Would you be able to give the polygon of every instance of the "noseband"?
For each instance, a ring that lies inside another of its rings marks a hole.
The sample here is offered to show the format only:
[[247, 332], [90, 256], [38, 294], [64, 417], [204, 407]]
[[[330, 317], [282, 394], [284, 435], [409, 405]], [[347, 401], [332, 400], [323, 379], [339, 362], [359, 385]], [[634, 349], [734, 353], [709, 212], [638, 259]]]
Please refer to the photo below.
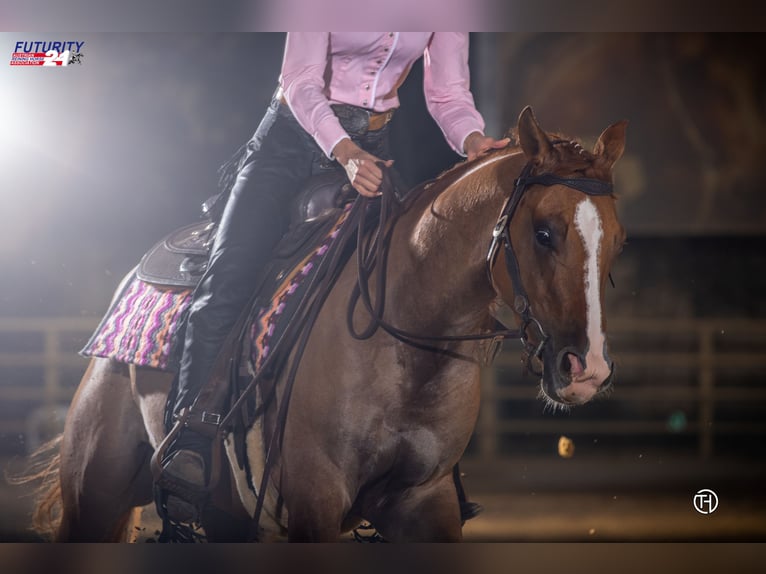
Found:
[[[550, 173], [531, 175], [532, 165], [528, 162], [514, 183], [514, 188], [504, 205], [493, 231], [486, 259], [486, 269], [490, 285], [495, 286], [492, 270], [501, 242], [504, 247], [506, 264], [515, 293], [513, 309], [523, 319], [519, 330], [498, 330], [483, 334], [472, 334], [449, 336], [427, 336], [406, 331], [390, 324], [383, 319], [385, 284], [385, 274], [383, 270], [386, 266], [389, 224], [387, 215], [392, 211], [388, 204], [393, 193], [384, 193], [380, 210], [380, 221], [373, 235], [375, 239], [364, 248], [363, 218], [359, 220], [357, 251], [358, 279], [350, 300], [347, 316], [347, 324], [353, 337], [357, 339], [371, 338], [379, 326], [396, 339], [413, 346], [451, 355], [456, 355], [450, 351], [428, 345], [423, 342], [441, 342], [479, 340], [492, 340], [487, 362], [491, 361], [504, 339], [519, 338], [525, 347], [527, 368], [538, 376], [542, 374], [533, 366], [533, 360], [540, 357], [549, 338], [538, 319], [534, 317], [531, 311], [528, 297], [522, 283], [518, 263], [510, 237], [510, 223], [526, 191], [534, 185], [563, 185], [592, 196], [603, 196], [612, 194], [614, 188], [610, 182], [589, 178], [563, 178]], [[371, 316], [371, 324], [360, 333], [355, 328], [353, 322], [354, 309], [360, 299]], [[369, 290], [369, 279], [377, 262], [379, 267], [377, 285], [378, 300], [373, 304]], [[532, 343], [529, 333], [530, 327], [536, 328], [536, 344]], [[360, 197], [366, 203], [371, 200]]]
[[[591, 178], [563, 178], [550, 173], [531, 175], [532, 165], [528, 162], [514, 183], [513, 191], [506, 201], [493, 231], [486, 259], [486, 272], [491, 285], [495, 285], [492, 274], [492, 270], [501, 242], [504, 248], [506, 267], [512, 282], [515, 296], [513, 306], [514, 311], [521, 317], [522, 323], [519, 332], [519, 337], [525, 349], [527, 368], [537, 376], [543, 375], [534, 367], [533, 360], [541, 357], [545, 345], [549, 338], [539, 321], [532, 314], [528, 296], [522, 282], [518, 261], [514, 251], [510, 235], [510, 223], [526, 191], [534, 185], [550, 186], [555, 185], [562, 185], [592, 196], [604, 196], [613, 194], [613, 183]], [[536, 330], [537, 345], [531, 342], [528, 331], [532, 325]]]

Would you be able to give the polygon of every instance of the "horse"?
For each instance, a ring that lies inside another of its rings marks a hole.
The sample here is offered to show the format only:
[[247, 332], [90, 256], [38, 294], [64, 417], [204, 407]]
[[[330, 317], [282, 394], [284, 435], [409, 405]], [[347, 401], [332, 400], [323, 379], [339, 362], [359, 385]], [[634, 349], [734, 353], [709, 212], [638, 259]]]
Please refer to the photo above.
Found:
[[[610, 269], [626, 238], [618, 219], [611, 170], [624, 151], [626, 120], [607, 127], [590, 153], [577, 141], [543, 131], [529, 106], [521, 112], [515, 129], [516, 143], [454, 166], [421, 188], [387, 233], [384, 294], [385, 304], [377, 323], [384, 326], [365, 338], [353, 335], [370, 323], [370, 310], [359, 304], [349, 311], [349, 298], [360, 281], [360, 263], [352, 256], [345, 264], [317, 317], [297, 366], [279, 447], [269, 467], [264, 507], [278, 503], [281, 522], [265, 511], [260, 516], [289, 541], [333, 541], [368, 520], [386, 541], [461, 541], [462, 525], [453, 470], [466, 449], [477, 420], [480, 401], [479, 371], [497, 341], [495, 315], [502, 304], [511, 308], [530, 368], [539, 373], [541, 394], [555, 408], [582, 405], [612, 386], [613, 364], [607, 349], [603, 297]], [[94, 357], [79, 384], [46, 475], [46, 485], [37, 502], [38, 526], [46, 520], [55, 541], [120, 541], [128, 538], [135, 509], [154, 500], [150, 458], [167, 435], [163, 416], [173, 374]], [[246, 540], [252, 530], [257, 498], [228, 448], [217, 487], [201, 520], [208, 540]], [[273, 414], [257, 422], [268, 436], [276, 423]], [[278, 400], [285, 398], [282, 378], [273, 381]]]

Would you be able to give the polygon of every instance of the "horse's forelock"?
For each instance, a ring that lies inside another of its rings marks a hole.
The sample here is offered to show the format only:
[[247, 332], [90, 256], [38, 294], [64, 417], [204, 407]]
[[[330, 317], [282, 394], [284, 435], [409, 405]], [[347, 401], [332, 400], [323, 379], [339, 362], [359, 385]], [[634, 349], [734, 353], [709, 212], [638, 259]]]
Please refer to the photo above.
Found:
[[[547, 132], [547, 136], [553, 145], [553, 149], [558, 153], [544, 166], [540, 166], [545, 170], [557, 172], [592, 170], [587, 176], [598, 178], [600, 171], [596, 156], [584, 147], [582, 141], [558, 132]], [[520, 147], [518, 129], [514, 128], [507, 131], [504, 137], [510, 138], [515, 147]], [[609, 173], [605, 172], [602, 178], [609, 180]]]
[[577, 172], [586, 177], [607, 181], [611, 181], [611, 171], [606, 169], [595, 154], [583, 147], [582, 141], [559, 134], [549, 134], [557, 155], [552, 164], [547, 166], [549, 171], [560, 174], [565, 174]]

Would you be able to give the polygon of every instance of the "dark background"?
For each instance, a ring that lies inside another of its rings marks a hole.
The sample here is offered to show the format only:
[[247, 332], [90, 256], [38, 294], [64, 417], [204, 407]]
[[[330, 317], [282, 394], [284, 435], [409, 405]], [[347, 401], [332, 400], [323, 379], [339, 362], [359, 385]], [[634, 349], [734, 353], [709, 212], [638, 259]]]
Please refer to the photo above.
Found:
[[[8, 59], [17, 40], [85, 39], [83, 63], [63, 69], [15, 68], [0, 63], [0, 320], [82, 316], [95, 321], [102, 315], [120, 278], [166, 233], [198, 218], [199, 204], [216, 191], [216, 169], [252, 134], [277, 83], [284, 41], [282, 33], [234, 34], [194, 33], [42, 34], [2, 33], [0, 55]], [[766, 203], [763, 197], [766, 99], [762, 34], [656, 33], [526, 33], [473, 33], [471, 51], [472, 87], [490, 135], [499, 137], [514, 124], [522, 107], [532, 105], [543, 128], [581, 138], [589, 148], [604, 128], [620, 119], [629, 119], [627, 148], [615, 171], [619, 211], [630, 240], [613, 271], [616, 288], [607, 292], [607, 317], [629, 324], [643, 319], [657, 322], [655, 332], [617, 337], [617, 351], [652, 353], [657, 350], [700, 351], [696, 338], [669, 333], [663, 321], [761, 320], [766, 312]], [[517, 366], [498, 369], [502, 387], [531, 389], [530, 398], [499, 401], [492, 406], [498, 416], [534, 426], [541, 419], [553, 419], [563, 430], [581, 423], [648, 421], [659, 425], [659, 432], [637, 434], [583, 431], [575, 436], [579, 454], [592, 464], [577, 471], [539, 466], [540, 482], [557, 486], [586, 483], [593, 468], [616, 474], [615, 460], [642, 460], [640, 477], [652, 489], [668, 476], [660, 472], [674, 457], [689, 462], [689, 473], [676, 482], [699, 489], [694, 473], [715, 477], [728, 493], [736, 492], [761, 506], [766, 450], [762, 367], [720, 369], [715, 384], [751, 389], [750, 399], [719, 404], [714, 416], [717, 425], [737, 421], [746, 430], [716, 433], [708, 467], [699, 467], [697, 436], [665, 425], [666, 420], [701, 425], [700, 404], [686, 399], [622, 401], [619, 387], [613, 398], [563, 415], [543, 412], [530, 380], [521, 377]], [[393, 121], [396, 166], [411, 183], [430, 178], [458, 160], [425, 110], [422, 95], [422, 70], [418, 63], [401, 90], [402, 108]], [[654, 364], [649, 359], [619, 368], [624, 396], [638, 396], [668, 382], [694, 388], [697, 373]], [[555, 457], [556, 432], [515, 432], [501, 436], [498, 457]], [[721, 328], [714, 342], [718, 351], [746, 350], [753, 356], [766, 355], [763, 327], [754, 335]], [[0, 353], [22, 353], [40, 344], [33, 335], [0, 331]], [[40, 373], [0, 365], [0, 385], [39, 384]], [[24, 433], [1, 433], [0, 448], [5, 453], [27, 452]], [[35, 400], [0, 405], [0, 418], [34, 409]], [[67, 373], [65, 384], [75, 387], [82, 369], [79, 364]], [[81, 334], [66, 344], [72, 356], [84, 341]], [[511, 488], [526, 488], [520, 473], [510, 476]], [[472, 442], [468, 454], [480, 457], [480, 440]], [[626, 465], [621, 481], [636, 468]]]
[[[58, 69], [0, 67], [0, 189], [4, 219], [0, 232], [0, 264], [3, 270], [0, 316], [101, 314], [116, 282], [154, 242], [173, 228], [196, 219], [199, 204], [216, 190], [216, 170], [254, 130], [277, 82], [284, 40], [283, 33], [253, 34], [85, 34], [84, 64]], [[542, 34], [474, 34], [472, 49], [473, 91], [492, 135], [499, 136], [514, 123], [523, 105], [531, 104], [544, 128], [580, 137], [590, 146], [604, 127], [623, 118], [630, 121], [627, 150], [616, 171], [620, 213], [630, 238], [623, 262], [635, 255], [640, 259], [630, 263], [630, 290], [640, 299], [621, 303], [643, 313], [763, 315], [763, 255], [766, 208], [763, 198], [765, 60], [760, 57], [761, 34]], [[417, 64], [401, 91], [402, 108], [395, 119], [394, 138], [398, 167], [412, 183], [431, 177], [460, 158], [449, 149], [422, 105], [422, 68]], [[16, 41], [28, 35], [2, 34], [0, 44], [8, 59]], [[678, 302], [644, 301], [641, 297], [655, 287]], [[663, 257], [638, 256], [638, 251], [663, 253]]]

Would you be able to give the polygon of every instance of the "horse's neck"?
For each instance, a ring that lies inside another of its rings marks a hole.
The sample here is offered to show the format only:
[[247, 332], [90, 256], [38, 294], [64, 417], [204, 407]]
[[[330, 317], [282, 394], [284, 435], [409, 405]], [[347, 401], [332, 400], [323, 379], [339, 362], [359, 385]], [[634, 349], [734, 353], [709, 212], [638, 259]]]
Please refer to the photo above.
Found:
[[400, 322], [404, 322], [411, 328], [438, 330], [442, 334], [466, 333], [477, 329], [487, 320], [489, 309], [495, 295], [487, 278], [485, 261], [493, 227], [496, 223], [507, 194], [499, 187], [497, 174], [500, 166], [509, 162], [521, 163], [521, 154], [514, 152], [492, 156], [468, 168], [435, 197], [431, 194], [419, 201], [402, 217], [395, 235], [389, 272], [393, 280], [391, 284], [397, 303], [392, 311]]

